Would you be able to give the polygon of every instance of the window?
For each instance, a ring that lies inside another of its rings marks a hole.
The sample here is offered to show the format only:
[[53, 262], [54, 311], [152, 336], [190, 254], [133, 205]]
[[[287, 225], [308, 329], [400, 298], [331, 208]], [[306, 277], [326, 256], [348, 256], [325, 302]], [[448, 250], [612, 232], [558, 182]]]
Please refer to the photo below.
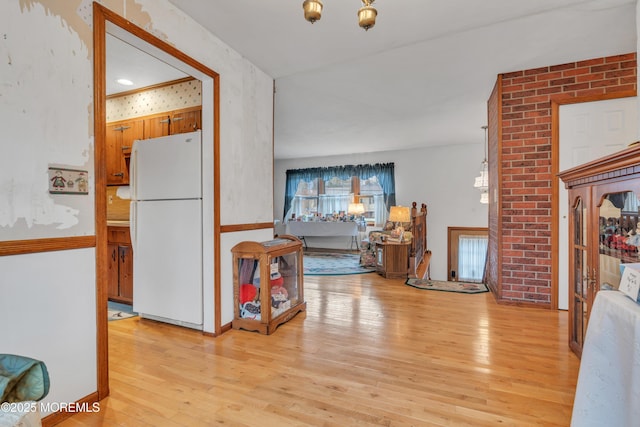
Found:
[[487, 253], [488, 241], [488, 228], [464, 227], [448, 227], [448, 280], [454, 281], [477, 282], [482, 282], [484, 274]]
[[383, 165], [369, 165], [347, 166], [293, 170], [287, 170], [287, 178], [285, 196], [284, 219], [314, 216], [324, 217], [343, 212], [347, 212], [349, 203], [363, 203], [365, 207], [365, 219], [369, 225], [382, 225], [386, 219], [389, 206], [395, 205], [395, 189], [393, 163]]
[[299, 181], [296, 193], [292, 207], [292, 212], [296, 217], [305, 216], [310, 216], [315, 215], [318, 211], [318, 193], [317, 180], [305, 181]]
[[341, 179], [336, 176], [334, 176], [323, 182], [324, 192], [321, 192], [318, 196], [318, 212], [319, 216], [324, 217], [336, 214], [342, 212], [346, 213], [349, 203], [352, 203], [354, 200], [351, 182], [352, 178]]
[[488, 240], [488, 236], [468, 235], [460, 235], [458, 243], [458, 281], [482, 282], [484, 271]]
[[384, 202], [384, 192], [378, 180], [378, 176], [373, 176], [368, 179], [360, 180], [360, 185], [359, 200], [356, 202], [363, 203], [365, 210], [364, 216], [368, 225], [377, 225], [382, 226], [387, 218], [387, 208]]

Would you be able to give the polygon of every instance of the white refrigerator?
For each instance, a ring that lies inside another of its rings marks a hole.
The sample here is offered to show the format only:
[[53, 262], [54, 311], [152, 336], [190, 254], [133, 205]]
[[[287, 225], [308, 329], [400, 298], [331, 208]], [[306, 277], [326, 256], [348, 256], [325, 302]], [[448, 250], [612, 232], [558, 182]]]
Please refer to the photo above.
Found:
[[201, 330], [203, 321], [202, 208], [202, 153], [201, 131], [144, 140], [136, 140], [133, 145], [130, 160], [130, 189], [131, 193], [130, 226], [133, 251], [133, 308], [141, 317]]

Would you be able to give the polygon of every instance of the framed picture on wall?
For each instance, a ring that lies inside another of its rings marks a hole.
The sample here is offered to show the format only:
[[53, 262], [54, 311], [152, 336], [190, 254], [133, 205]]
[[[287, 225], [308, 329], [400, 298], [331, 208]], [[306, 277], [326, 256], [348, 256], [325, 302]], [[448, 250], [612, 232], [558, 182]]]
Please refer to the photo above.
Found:
[[84, 195], [88, 194], [88, 171], [82, 170], [53, 167], [49, 167], [48, 171], [49, 193], [54, 194], [75, 194]]

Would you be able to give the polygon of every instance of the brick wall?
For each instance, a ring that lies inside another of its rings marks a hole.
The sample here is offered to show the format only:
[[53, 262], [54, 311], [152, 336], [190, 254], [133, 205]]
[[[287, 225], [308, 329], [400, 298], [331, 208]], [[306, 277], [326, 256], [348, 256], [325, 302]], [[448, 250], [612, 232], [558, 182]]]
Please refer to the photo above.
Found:
[[499, 79], [502, 96], [501, 108], [500, 141], [494, 141], [494, 149], [499, 148], [500, 186], [500, 213], [499, 220], [501, 252], [499, 262], [501, 268], [497, 299], [546, 305], [551, 304], [552, 198], [552, 113], [551, 102], [574, 97], [591, 97], [619, 92], [636, 90], [636, 53], [601, 58], [502, 74]]

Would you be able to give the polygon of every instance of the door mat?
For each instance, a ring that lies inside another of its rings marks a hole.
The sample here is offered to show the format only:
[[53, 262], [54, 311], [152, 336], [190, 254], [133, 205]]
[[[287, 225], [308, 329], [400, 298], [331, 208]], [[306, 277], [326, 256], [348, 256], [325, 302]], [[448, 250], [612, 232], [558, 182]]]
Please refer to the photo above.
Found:
[[488, 288], [485, 284], [481, 283], [458, 282], [421, 279], [416, 279], [410, 278], [405, 282], [406, 284], [419, 289], [444, 291], [448, 292], [467, 293], [480, 293], [489, 292]]
[[111, 301], [108, 301], [108, 320], [111, 321], [124, 319], [132, 317], [137, 316], [137, 313], [133, 312], [132, 306], [131, 305], [119, 303]]

